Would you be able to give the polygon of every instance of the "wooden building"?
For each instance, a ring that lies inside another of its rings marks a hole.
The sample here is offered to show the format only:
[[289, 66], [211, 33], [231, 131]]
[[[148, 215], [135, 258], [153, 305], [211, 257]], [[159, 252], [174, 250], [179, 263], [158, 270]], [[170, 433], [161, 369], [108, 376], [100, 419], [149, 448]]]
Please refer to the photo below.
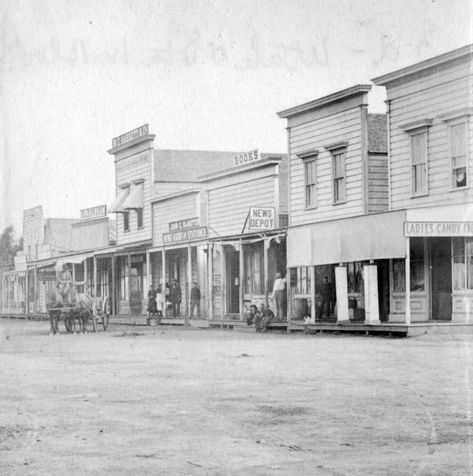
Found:
[[471, 116], [473, 112], [472, 84], [473, 80], [472, 65], [473, 45], [469, 45], [376, 78], [373, 83], [386, 87], [387, 95], [389, 131], [389, 205], [391, 210], [404, 210], [405, 216], [402, 224], [406, 241], [405, 258], [393, 261], [390, 268], [391, 278], [390, 298], [391, 302], [390, 320], [409, 323], [431, 321], [473, 322], [473, 209], [472, 166], [473, 126]]

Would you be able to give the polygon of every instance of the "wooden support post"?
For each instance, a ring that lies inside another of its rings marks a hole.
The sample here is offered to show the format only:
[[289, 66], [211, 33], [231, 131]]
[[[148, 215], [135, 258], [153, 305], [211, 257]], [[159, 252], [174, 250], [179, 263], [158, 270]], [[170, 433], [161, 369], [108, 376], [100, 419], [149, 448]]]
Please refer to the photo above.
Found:
[[[97, 297], [98, 293], [98, 281], [97, 276], [98, 278], [97, 267], [97, 259], [95, 255], [93, 258], [93, 277], [94, 285], [93, 287], [94, 297]], [[104, 298], [102, 295], [102, 303]]]
[[33, 306], [35, 317], [34, 315], [35, 318], [37, 313], [38, 307], [38, 282], [37, 271], [37, 267], [35, 264], [34, 266], [34, 306]]
[[112, 274], [112, 278], [111, 276], [112, 281], [111, 285], [112, 291], [112, 296], [110, 296], [111, 302], [111, 310], [112, 314], [118, 314], [118, 294], [116, 291], [116, 261], [115, 263], [116, 257], [112, 255], [110, 258], [111, 262]]
[[163, 245], [162, 254], [162, 291], [164, 304], [163, 305], [163, 317], [165, 318], [167, 314], [166, 290], [166, 267], [165, 250]]
[[144, 291], [146, 296], [147, 291], [152, 284], [152, 283], [151, 262], [149, 250], [146, 250], [146, 271], [147, 269], [146, 278], [146, 284], [144, 287]]
[[191, 305], [190, 296], [192, 284], [192, 249], [190, 243], [187, 246], [187, 279], [188, 283], [187, 290], [188, 288], [187, 297], [187, 307], [185, 315], [185, 327], [189, 327], [189, 321], [191, 309]]
[[224, 247], [221, 243], [219, 247], [220, 249], [220, 272], [221, 280], [220, 278], [221, 284], [221, 320], [223, 321], [226, 310], [226, 289], [227, 283], [225, 271], [225, 258]]
[[208, 248], [208, 294], [207, 292], [208, 298], [208, 312], [209, 320], [212, 320], [214, 316], [213, 315], [213, 255], [214, 247], [212, 243], [209, 243]]
[[88, 277], [89, 272], [87, 262], [87, 258], [86, 258], [83, 263], [84, 263], [84, 283], [87, 284], [89, 276]]
[[127, 295], [128, 301], [129, 312], [128, 314], [131, 322], [131, 255], [129, 252], [127, 255], [128, 272], [126, 278], [128, 285], [128, 297]]
[[406, 237], [405, 248], [406, 255], [405, 264], [405, 321], [406, 325], [411, 325], [411, 318], [410, 295], [410, 241], [409, 237]]
[[28, 267], [26, 267], [25, 282], [25, 314], [26, 318], [28, 318], [29, 308], [29, 276]]
[[311, 265], [310, 270], [310, 285], [311, 303], [310, 314], [312, 319], [316, 319], [316, 312], [315, 291], [315, 267]]
[[269, 255], [270, 239], [266, 238], [264, 240], [264, 254], [263, 259], [264, 263], [264, 289], [265, 301], [265, 305], [268, 306], [268, 293], [269, 275], [268, 277], [269, 271], [269, 266], [268, 259]]
[[244, 320], [244, 279], [245, 275], [244, 270], [244, 245], [240, 239], [240, 244], [239, 249], [240, 247], [239, 258], [239, 300], [240, 320]]

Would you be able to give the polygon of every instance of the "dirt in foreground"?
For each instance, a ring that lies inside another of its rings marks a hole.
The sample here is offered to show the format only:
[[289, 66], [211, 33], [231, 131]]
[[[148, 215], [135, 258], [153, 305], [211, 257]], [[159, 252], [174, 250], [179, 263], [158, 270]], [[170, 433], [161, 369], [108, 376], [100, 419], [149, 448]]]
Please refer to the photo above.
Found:
[[49, 475], [115, 474], [124, 475], [167, 474], [296, 475], [392, 475], [473, 474], [473, 336], [429, 336], [407, 339], [345, 336], [265, 334], [236, 331], [116, 327], [98, 334], [49, 336], [47, 322], [0, 320], [0, 475]]

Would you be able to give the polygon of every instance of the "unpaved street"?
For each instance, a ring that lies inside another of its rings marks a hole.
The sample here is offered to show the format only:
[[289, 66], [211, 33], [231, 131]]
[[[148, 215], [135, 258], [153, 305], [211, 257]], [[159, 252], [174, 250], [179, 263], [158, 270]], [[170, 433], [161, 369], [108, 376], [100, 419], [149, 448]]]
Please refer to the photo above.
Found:
[[248, 331], [192, 330], [169, 328], [116, 327], [97, 334], [48, 336], [48, 323], [0, 320], [0, 474], [45, 475], [242, 474], [392, 475], [473, 474], [473, 337], [431, 335], [408, 339], [392, 339], [354, 336], [259, 334]]

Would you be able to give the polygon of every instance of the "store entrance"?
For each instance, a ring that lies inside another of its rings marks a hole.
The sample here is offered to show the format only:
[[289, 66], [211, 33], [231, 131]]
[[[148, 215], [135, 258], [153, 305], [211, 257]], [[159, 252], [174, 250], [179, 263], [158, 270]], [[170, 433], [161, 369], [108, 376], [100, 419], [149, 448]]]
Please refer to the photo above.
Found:
[[239, 251], [229, 251], [226, 257], [228, 265], [229, 264], [227, 273], [227, 280], [228, 312], [231, 314], [238, 314], [240, 311], [239, 293], [240, 283], [239, 258]]
[[451, 257], [451, 240], [448, 236], [447, 238], [434, 238], [430, 240], [430, 250], [431, 260], [430, 264], [431, 278], [431, 320], [452, 320], [452, 280]]

